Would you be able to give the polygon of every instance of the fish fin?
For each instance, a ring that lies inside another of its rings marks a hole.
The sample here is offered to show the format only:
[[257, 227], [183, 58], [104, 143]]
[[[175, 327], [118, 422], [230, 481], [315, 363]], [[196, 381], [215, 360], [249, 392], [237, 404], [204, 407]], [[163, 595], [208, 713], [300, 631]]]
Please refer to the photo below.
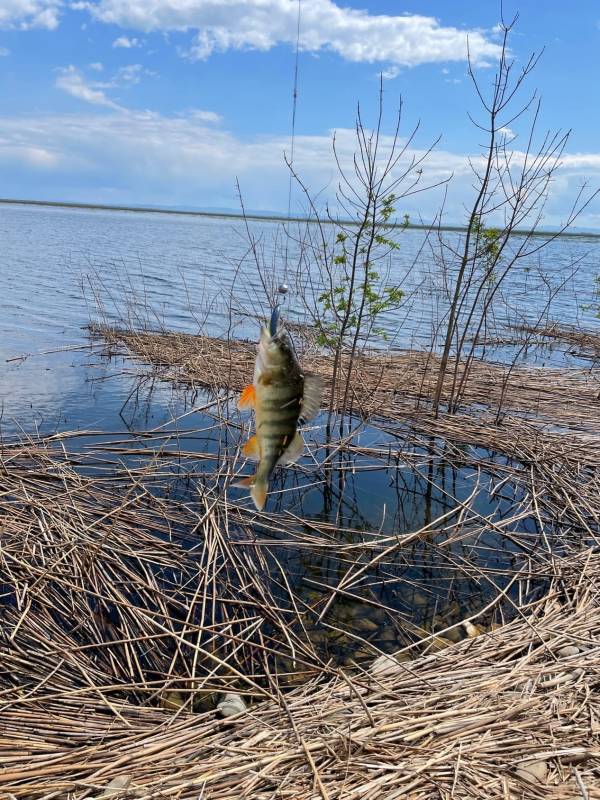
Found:
[[251, 495], [257, 510], [261, 511], [264, 507], [266, 500], [268, 488], [268, 482], [264, 479], [259, 481], [255, 482], [251, 489]]
[[254, 485], [255, 475], [246, 476], [239, 479], [231, 484], [235, 487], [245, 488]]
[[245, 457], [250, 459], [259, 460], [260, 458], [260, 448], [258, 440], [256, 435], [253, 435], [246, 441], [242, 448], [242, 452]]
[[277, 462], [278, 465], [284, 465], [292, 463], [298, 460], [302, 454], [304, 449], [304, 441], [300, 433], [296, 433], [296, 434]]
[[242, 392], [238, 401], [238, 409], [255, 408], [256, 398], [256, 394], [254, 385], [250, 384], [245, 387]]
[[323, 393], [323, 381], [320, 376], [312, 374], [306, 374], [304, 377], [304, 383], [303, 396], [300, 415], [305, 421], [312, 419], [320, 410]]

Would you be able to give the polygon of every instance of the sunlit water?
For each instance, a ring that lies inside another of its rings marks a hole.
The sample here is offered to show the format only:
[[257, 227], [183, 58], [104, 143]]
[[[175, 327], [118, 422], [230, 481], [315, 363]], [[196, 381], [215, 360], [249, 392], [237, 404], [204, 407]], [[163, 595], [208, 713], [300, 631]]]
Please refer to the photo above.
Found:
[[[138, 384], [140, 369], [134, 362], [118, 357], [108, 360], [82, 346], [91, 344], [86, 327], [92, 319], [193, 332], [203, 329], [211, 333], [255, 337], [257, 327], [251, 315], [264, 313], [266, 305], [262, 284], [251, 257], [243, 223], [237, 220], [155, 214], [2, 206], [0, 210], [2, 245], [0, 252], [0, 349], [2, 434], [84, 430], [97, 432], [68, 446], [80, 450], [104, 442], [107, 432], [125, 434], [167, 426], [194, 401], [186, 391], [163, 384]], [[471, 495], [476, 480], [472, 468], [452, 466], [437, 455], [423, 461], [423, 465], [387, 469], [386, 458], [364, 458], [325, 481], [304, 462], [299, 469], [281, 470], [275, 476], [268, 509], [344, 528], [344, 542], [359, 541], [366, 531], [394, 535], [420, 528]], [[403, 642], [402, 633], [390, 627], [389, 618], [367, 609], [360, 599], [376, 599], [420, 625], [440, 625], [481, 607], [497, 588], [475, 570], [494, 567], [498, 587], [506, 584], [508, 574], [518, 563], [519, 549], [490, 530], [446, 548], [440, 532], [398, 553], [383, 573], [369, 573], [352, 596], [335, 603], [329, 620], [390, 651]], [[541, 316], [591, 326], [598, 324], [588, 307], [599, 262], [600, 242], [592, 238], [559, 239], [532, 259], [527, 270], [508, 280], [503, 290], [511, 302], [500, 310], [501, 322], [534, 322]], [[401, 247], [390, 266], [390, 278], [406, 290], [406, 306], [382, 320], [391, 342], [400, 348], [429, 346], [435, 324], [443, 316], [444, 302], [434, 290], [436, 278], [424, 232], [409, 230], [401, 234]], [[303, 551], [295, 553], [288, 548], [279, 553], [292, 585], [310, 601], [339, 580], [347, 566], [334, 555]], [[200, 453], [236, 447], [236, 436], [197, 433], [213, 419], [195, 414], [176, 446]], [[269, 277], [294, 284], [281, 259], [283, 244], [277, 223], [252, 222], [266, 264], [276, 264]], [[483, 472], [474, 504], [478, 511], [499, 520], [510, 514], [520, 499], [518, 490], [507, 486], [498, 498], [489, 494], [493, 477]], [[356, 444], [395, 453], [402, 435], [367, 427], [356, 434]], [[327, 634], [321, 644], [337, 659], [347, 658], [347, 640]], [[536, 355], [553, 363], [580, 363], [561, 348]], [[292, 289], [286, 314], [301, 320], [301, 304]], [[312, 463], [321, 461], [319, 425], [307, 438], [313, 440]], [[205, 478], [211, 462], [201, 461], [190, 468], [197, 483]], [[528, 519], [519, 523], [520, 533], [535, 535], [535, 523]], [[548, 306], [549, 297], [562, 282], [564, 287]], [[245, 495], [241, 489], [229, 490], [236, 501]], [[511, 357], [505, 348], [495, 350], [495, 357]], [[468, 562], [469, 578], [459, 571]], [[294, 253], [290, 244], [288, 254], [292, 264]]]

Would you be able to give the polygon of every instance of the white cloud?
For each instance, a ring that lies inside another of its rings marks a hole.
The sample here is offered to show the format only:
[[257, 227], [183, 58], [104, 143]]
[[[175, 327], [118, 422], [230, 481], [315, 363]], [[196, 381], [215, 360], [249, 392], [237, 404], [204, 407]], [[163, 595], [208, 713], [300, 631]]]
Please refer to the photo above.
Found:
[[222, 121], [222, 116], [215, 112], [197, 109], [192, 109], [184, 115], [179, 116], [187, 116], [190, 120], [194, 120], [199, 122], [214, 123], [218, 123]]
[[140, 82], [142, 74], [147, 72], [141, 64], [132, 64], [120, 68], [117, 72], [110, 85], [113, 86], [134, 85]]
[[100, 62], [93, 62], [89, 64], [89, 68], [95, 71], [101, 72], [104, 68], [103, 64]]
[[136, 38], [130, 38], [126, 36], [121, 36], [113, 41], [112, 48], [123, 48], [127, 49], [134, 48], [140, 46], [140, 41]]
[[[498, 56], [499, 47], [478, 30], [466, 30], [444, 25], [432, 17], [411, 14], [399, 15], [375, 15], [362, 10], [343, 8], [331, 0], [304, 0], [302, 6], [301, 47], [309, 51], [331, 50], [349, 61], [370, 63], [384, 61], [407, 66], [430, 62], [466, 60], [468, 34], [471, 53], [475, 63]], [[140, 31], [196, 31], [194, 40], [188, 52], [192, 58], [205, 59], [215, 51], [246, 48], [268, 50], [280, 43], [294, 44], [296, 38], [297, 4], [291, 0], [91, 0], [74, 4], [79, 9], [85, 8], [101, 21]]]
[[498, 134], [505, 139], [510, 140], [515, 138], [515, 134], [511, 128], [505, 126], [498, 129]]
[[17, 27], [22, 29], [37, 28], [55, 29], [59, 23], [60, 10], [63, 4], [61, 0], [0, 0], [0, 27], [10, 28]]
[[0, 57], [5, 57], [9, 55], [10, 55], [10, 51], [8, 48], [4, 47], [0, 47]]
[[89, 103], [108, 107], [119, 110], [120, 106], [107, 97], [102, 89], [93, 84], [88, 84], [80, 71], [73, 64], [67, 67], [59, 69], [59, 76], [55, 82], [55, 86], [76, 98]]
[[0, 147], [0, 152], [4, 160], [16, 161], [22, 163], [26, 166], [44, 170], [52, 169], [60, 163], [60, 157], [57, 153], [53, 152], [42, 146], [30, 146], [17, 143], [8, 143], [4, 142]]
[[[237, 207], [235, 183], [238, 177], [248, 208], [283, 209], [287, 207], [288, 173], [283, 160], [284, 151], [289, 152], [289, 137], [266, 136], [243, 139], [214, 124], [220, 119], [213, 111], [195, 110], [172, 116], [121, 109], [101, 114], [91, 113], [0, 118], [0, 156], [7, 194], [23, 194], [22, 186], [30, 186], [29, 195], [106, 203]], [[466, 154], [435, 150], [423, 165], [423, 185], [453, 176], [446, 203], [446, 220], [456, 222], [464, 220], [464, 206], [473, 196], [471, 168]], [[323, 190], [322, 201], [333, 198], [337, 177], [331, 151], [331, 134], [296, 137], [295, 166], [313, 192]], [[583, 179], [600, 182], [600, 153], [574, 153], [563, 156], [563, 167], [553, 185], [546, 224], [557, 224]], [[409, 212], [412, 218], [432, 219], [439, 207], [440, 195], [433, 192], [409, 198], [399, 204], [400, 213]], [[355, 131], [343, 129], [337, 132], [337, 146], [342, 162], [350, 165], [355, 146]], [[406, 158], [423, 156], [423, 150], [411, 148]], [[513, 163], [522, 163], [524, 155], [517, 152]], [[581, 225], [591, 224], [589, 215], [577, 222]], [[589, 208], [590, 216], [599, 209]]]
[[[92, 104], [104, 106], [123, 112], [124, 108], [109, 97], [105, 90], [111, 89], [126, 88], [139, 84], [143, 75], [155, 75], [140, 64], [121, 66], [111, 78], [102, 81], [86, 79], [81, 70], [72, 65], [58, 69], [59, 75], [55, 82], [56, 87], [79, 99]], [[102, 71], [104, 65], [97, 63], [88, 65], [95, 71]]]
[[382, 71], [381, 75], [384, 80], [388, 80], [395, 79], [400, 73], [400, 68], [397, 66], [392, 66]]
[[[214, 124], [220, 119], [213, 111], [197, 110], [169, 117], [155, 113], [120, 111], [99, 116], [93, 113], [0, 118], [0, 163], [5, 163], [8, 150], [15, 147], [46, 148], [50, 141], [61, 166], [59, 174], [55, 171], [48, 191], [39, 183], [33, 195], [108, 202], [144, 204], [226, 206], [237, 206], [235, 182], [239, 178], [249, 208], [284, 208], [287, 201], [288, 174], [283, 157], [284, 151], [289, 151], [289, 138], [276, 136], [241, 139]], [[310, 185], [317, 190], [328, 185], [332, 191], [336, 172], [331, 149], [331, 135], [301, 136], [296, 138], [295, 165]], [[436, 173], [447, 175], [464, 167], [464, 159], [440, 154], [431, 165], [431, 177]], [[354, 130], [339, 130], [337, 136], [339, 155], [349, 162], [354, 148]]]
[[566, 154], [560, 159], [563, 166], [567, 168], [579, 170], [587, 169], [596, 170], [600, 170], [600, 153], [577, 153], [573, 154]]

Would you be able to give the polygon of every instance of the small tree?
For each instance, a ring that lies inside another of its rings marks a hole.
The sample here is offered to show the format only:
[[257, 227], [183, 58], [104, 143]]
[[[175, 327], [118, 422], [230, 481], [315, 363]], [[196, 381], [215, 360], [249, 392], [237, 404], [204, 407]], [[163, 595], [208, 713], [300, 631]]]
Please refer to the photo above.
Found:
[[[449, 393], [445, 399], [447, 410], [456, 411], [463, 394], [475, 354], [495, 299], [508, 275], [526, 259], [539, 252], [569, 227], [597, 193], [584, 197], [585, 186], [580, 189], [566, 220], [558, 231], [544, 234], [539, 230], [549, 193], [550, 186], [569, 138], [569, 132], [546, 133], [536, 142], [540, 103], [535, 93], [524, 103], [518, 104], [519, 91], [539, 60], [539, 54], [533, 54], [520, 70], [516, 71], [514, 61], [509, 57], [508, 39], [517, 17], [508, 24], [502, 23], [502, 45], [489, 99], [478, 81], [469, 56], [469, 74], [483, 112], [483, 119], [472, 123], [488, 137], [480, 159], [470, 161], [476, 193], [468, 214], [466, 232], [457, 248], [439, 232], [440, 245], [438, 259], [450, 292], [442, 350], [433, 399], [434, 414], [439, 415], [444, 384], [448, 374], [450, 355], [455, 359]], [[515, 138], [510, 132], [510, 125], [526, 122], [528, 112], [531, 120], [526, 124], [525, 147], [521, 152], [514, 149]]]
[[399, 108], [392, 136], [383, 136], [383, 88], [381, 84], [377, 123], [372, 131], [364, 126], [359, 107], [355, 129], [356, 147], [350, 171], [342, 162], [335, 136], [333, 142], [333, 152], [339, 175], [335, 214], [328, 203], [323, 214], [317, 208], [317, 203], [288, 160], [288, 167], [306, 199], [311, 219], [301, 233], [301, 267], [299, 271], [299, 294], [305, 299], [306, 307], [317, 330], [317, 342], [331, 352], [333, 358], [332, 383], [329, 411], [330, 415], [338, 405], [344, 412], [350, 410], [352, 378], [361, 341], [366, 341], [374, 334], [385, 339], [386, 335], [380, 323], [381, 316], [399, 307], [403, 302], [404, 290], [390, 275], [390, 256], [401, 247], [397, 237], [410, 223], [407, 213], [397, 220], [397, 204], [409, 196], [438, 184], [422, 186], [422, 166], [433, 146], [418, 155], [411, 153], [411, 146], [418, 129], [418, 124], [402, 144], [399, 138], [402, 104]]

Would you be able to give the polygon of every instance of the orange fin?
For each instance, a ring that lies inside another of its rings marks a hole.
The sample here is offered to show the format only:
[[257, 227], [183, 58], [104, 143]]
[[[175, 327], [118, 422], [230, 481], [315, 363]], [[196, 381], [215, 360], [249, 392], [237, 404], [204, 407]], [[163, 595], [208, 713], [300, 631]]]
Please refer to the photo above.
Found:
[[258, 440], [256, 435], [251, 436], [242, 447], [242, 454], [247, 458], [258, 460], [260, 459], [260, 449]]
[[252, 383], [244, 388], [242, 392], [238, 401], [238, 409], [255, 408], [256, 398], [255, 388]]

